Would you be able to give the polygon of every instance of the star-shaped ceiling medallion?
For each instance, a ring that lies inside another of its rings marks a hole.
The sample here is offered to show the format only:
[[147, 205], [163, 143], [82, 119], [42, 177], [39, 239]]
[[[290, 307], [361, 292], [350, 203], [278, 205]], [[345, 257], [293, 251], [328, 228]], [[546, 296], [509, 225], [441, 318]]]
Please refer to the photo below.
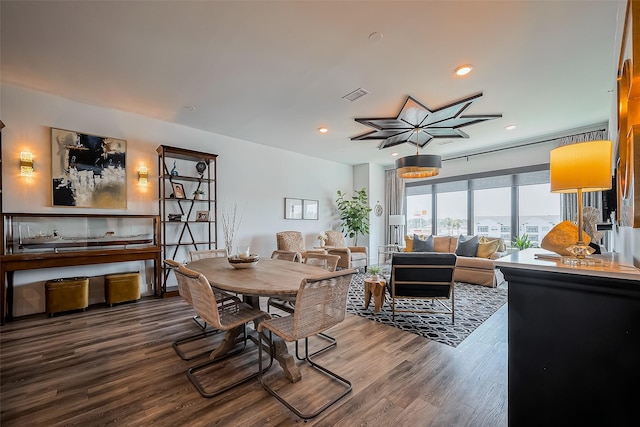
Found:
[[484, 94], [480, 93], [432, 111], [412, 97], [408, 97], [401, 110], [396, 118], [358, 118], [354, 120], [376, 130], [351, 138], [351, 140], [378, 140], [383, 139], [378, 148], [382, 149], [392, 147], [404, 143], [408, 143], [422, 147], [426, 146], [433, 138], [470, 138], [460, 128], [496, 118], [501, 118], [503, 114], [483, 115], [462, 115], [471, 105]]

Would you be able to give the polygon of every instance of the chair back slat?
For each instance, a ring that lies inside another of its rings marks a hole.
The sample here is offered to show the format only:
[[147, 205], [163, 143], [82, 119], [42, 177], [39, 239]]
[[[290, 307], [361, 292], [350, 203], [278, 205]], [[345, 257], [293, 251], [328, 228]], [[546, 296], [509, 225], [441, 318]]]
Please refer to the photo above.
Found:
[[293, 328], [292, 333], [295, 339], [300, 339], [315, 335], [343, 321], [345, 316], [348, 291], [354, 270], [342, 270], [325, 275], [303, 279], [297, 294], [293, 318]]
[[315, 253], [308, 253], [305, 259], [304, 263], [306, 264], [318, 266], [333, 273], [336, 270], [339, 259], [340, 261], [340, 256], [336, 255]]
[[[178, 285], [178, 289], [179, 295], [185, 299], [192, 306], [192, 299], [191, 294], [188, 287], [187, 287], [185, 282], [176, 274], [176, 277]], [[165, 259], [164, 262], [166, 266], [176, 272], [177, 270], [182, 264], [172, 259]]]
[[271, 257], [272, 259], [276, 259], [288, 261], [299, 261], [302, 255], [298, 252], [293, 251], [275, 250], [274, 252], [273, 250]]
[[228, 257], [227, 249], [213, 249], [211, 250], [195, 250], [189, 252], [191, 261], [194, 261], [207, 258]]
[[213, 291], [207, 279], [203, 275], [184, 266], [180, 266], [175, 272], [179, 287], [183, 287], [187, 289], [191, 298], [190, 302], [198, 316], [204, 320], [208, 324], [220, 329], [222, 328], [217, 302]]

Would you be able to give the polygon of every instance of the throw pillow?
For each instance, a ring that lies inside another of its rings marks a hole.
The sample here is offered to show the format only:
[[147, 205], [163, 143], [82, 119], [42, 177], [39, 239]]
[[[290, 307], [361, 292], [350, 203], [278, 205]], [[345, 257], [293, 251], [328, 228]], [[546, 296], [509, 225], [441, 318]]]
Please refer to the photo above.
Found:
[[433, 236], [431, 235], [425, 239], [422, 238], [414, 233], [413, 238], [413, 243], [412, 252], [433, 252], [434, 248], [433, 240]]
[[500, 245], [499, 239], [493, 239], [487, 238], [483, 236], [479, 240], [478, 246], [477, 248], [476, 257], [484, 258], [488, 258], [497, 251]]
[[464, 240], [464, 236], [460, 235], [458, 239], [458, 243], [455, 252], [455, 254], [459, 256], [474, 257], [476, 256], [478, 246], [479, 242], [479, 238], [478, 235], [467, 238], [467, 240]]
[[413, 244], [413, 240], [412, 236], [408, 235], [405, 235], [405, 247], [404, 251], [407, 252], [412, 252]]
[[[552, 228], [544, 237], [540, 245], [542, 248], [559, 254], [565, 256], [570, 256], [572, 255], [566, 248], [575, 244], [578, 239], [578, 227], [570, 221], [563, 221]], [[583, 239], [586, 245], [591, 241], [590, 236], [583, 232]]]

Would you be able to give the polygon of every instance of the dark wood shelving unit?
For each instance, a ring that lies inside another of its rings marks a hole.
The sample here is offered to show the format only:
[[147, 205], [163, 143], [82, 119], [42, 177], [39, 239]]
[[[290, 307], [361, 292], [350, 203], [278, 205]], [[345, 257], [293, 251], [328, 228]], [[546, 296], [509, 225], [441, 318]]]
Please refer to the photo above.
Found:
[[[182, 263], [189, 260], [189, 252], [193, 250], [217, 249], [217, 204], [216, 200], [217, 190], [216, 180], [217, 166], [217, 155], [175, 147], [161, 145], [156, 150], [158, 154], [159, 210], [161, 225], [161, 243], [163, 260], [172, 259]], [[159, 296], [177, 296], [177, 284], [170, 270], [162, 265], [161, 284], [157, 290]], [[184, 190], [184, 198], [175, 197], [174, 184], [181, 185]], [[193, 193], [196, 189], [204, 191], [204, 196], [200, 199], [195, 199]], [[196, 220], [198, 213], [208, 212], [208, 220]], [[169, 214], [181, 215], [181, 220], [169, 220]]]

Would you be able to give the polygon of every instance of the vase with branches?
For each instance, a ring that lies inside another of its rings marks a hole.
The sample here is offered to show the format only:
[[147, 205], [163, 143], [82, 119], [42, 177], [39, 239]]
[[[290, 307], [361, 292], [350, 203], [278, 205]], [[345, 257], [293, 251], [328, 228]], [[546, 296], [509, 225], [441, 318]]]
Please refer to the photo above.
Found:
[[238, 212], [237, 204], [234, 204], [233, 207], [227, 206], [222, 206], [221, 211], [221, 219], [223, 235], [228, 256], [232, 255], [234, 240], [239, 229], [243, 217], [244, 209], [240, 212]]
[[338, 197], [336, 201], [340, 215], [340, 219], [342, 227], [342, 233], [351, 238], [354, 238], [354, 243], [357, 247], [357, 240], [358, 234], [367, 235], [369, 232], [369, 214], [372, 210], [369, 206], [367, 193], [365, 188], [355, 192], [351, 199], [347, 199], [347, 195], [339, 190], [337, 191]]

